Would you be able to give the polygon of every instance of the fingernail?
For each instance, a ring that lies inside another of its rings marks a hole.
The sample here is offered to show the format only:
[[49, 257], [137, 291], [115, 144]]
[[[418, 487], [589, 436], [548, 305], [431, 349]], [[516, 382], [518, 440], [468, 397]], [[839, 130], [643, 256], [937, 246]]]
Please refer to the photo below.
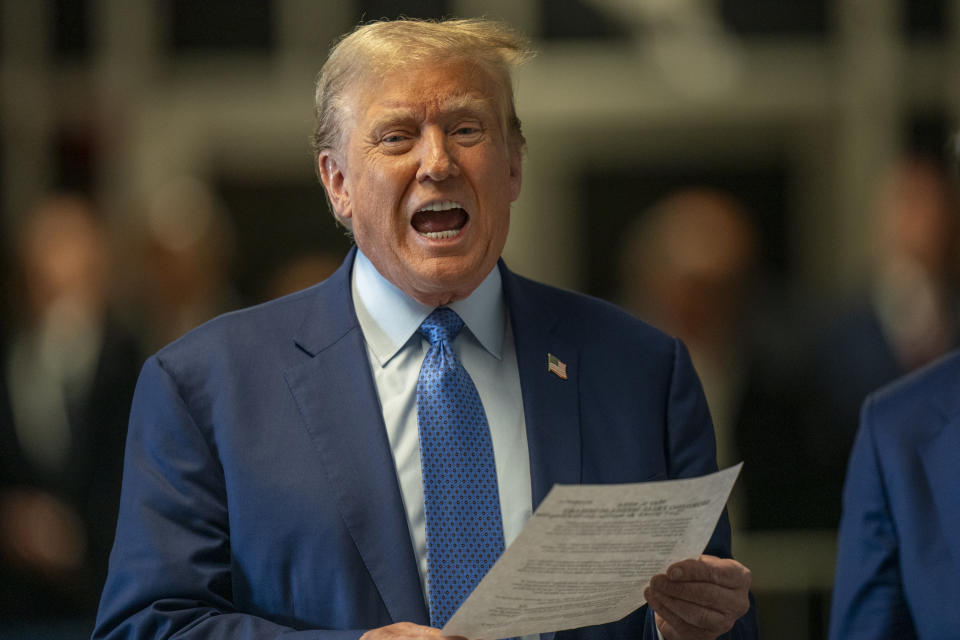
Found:
[[672, 568], [669, 572], [669, 577], [673, 580], [677, 580], [682, 579], [683, 575], [682, 569], [678, 568]]

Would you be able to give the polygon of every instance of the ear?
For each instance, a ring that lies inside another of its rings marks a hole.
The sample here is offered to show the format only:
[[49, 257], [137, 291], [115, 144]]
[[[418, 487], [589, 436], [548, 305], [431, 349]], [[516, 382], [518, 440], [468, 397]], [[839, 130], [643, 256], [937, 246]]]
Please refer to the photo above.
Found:
[[344, 164], [337, 153], [331, 149], [327, 149], [320, 152], [318, 159], [318, 167], [321, 180], [334, 213], [337, 218], [346, 225], [348, 220], [352, 217], [352, 209], [347, 178]]
[[522, 183], [522, 148], [518, 148], [509, 150], [509, 170], [510, 192], [510, 202], [516, 201], [520, 194]]

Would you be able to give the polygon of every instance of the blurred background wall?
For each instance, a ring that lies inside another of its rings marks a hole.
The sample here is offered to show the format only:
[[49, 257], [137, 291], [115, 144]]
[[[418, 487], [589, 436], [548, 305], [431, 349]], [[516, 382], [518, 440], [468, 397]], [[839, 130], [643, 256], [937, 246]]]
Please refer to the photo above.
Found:
[[[220, 311], [254, 303], [315, 282], [334, 267], [350, 244], [329, 215], [310, 160], [312, 82], [333, 39], [364, 18], [467, 16], [499, 17], [532, 37], [540, 54], [517, 74], [519, 113], [529, 143], [521, 198], [514, 207], [506, 258], [511, 267], [539, 280], [609, 298], [687, 342], [703, 380], [718, 430], [721, 465], [745, 458], [745, 471], [730, 507], [738, 533], [734, 552], [751, 567], [766, 638], [822, 638], [829, 610], [839, 493], [858, 408], [866, 392], [957, 344], [955, 217], [945, 149], [960, 110], [960, 3], [953, 0], [0, 0], [0, 258], [3, 264], [2, 355], [7, 399], [0, 404], [9, 437], [3, 441], [10, 464], [32, 470], [15, 382], [31, 351], [62, 326], [63, 306], [36, 294], [41, 276], [30, 277], [31, 251], [65, 254], [62, 248], [29, 248], [29, 222], [49, 209], [51, 194], [80, 196], [103, 229], [108, 292], [82, 315], [96, 328], [63, 342], [87, 344], [85, 354], [119, 333], [126, 350], [101, 367], [89, 366], [88, 379], [108, 368], [121, 391], [128, 386], [142, 356]], [[24, 522], [23, 504], [37, 517], [34, 533], [96, 521], [101, 529], [110, 508], [83, 517], [91, 496], [71, 498], [35, 470], [5, 475], [0, 521]], [[21, 597], [0, 613], [0, 634], [82, 636], [91, 607], [77, 599], [27, 615]], [[44, 578], [60, 594], [95, 590], [102, 560], [91, 522], [68, 581], [62, 566]], [[99, 440], [79, 434], [81, 421], [67, 419], [74, 440], [99, 442], [119, 427], [94, 418]], [[25, 500], [24, 488], [59, 497], [57, 504]], [[117, 457], [109, 444], [86, 449], [87, 458]], [[33, 565], [11, 559], [18, 573]]]

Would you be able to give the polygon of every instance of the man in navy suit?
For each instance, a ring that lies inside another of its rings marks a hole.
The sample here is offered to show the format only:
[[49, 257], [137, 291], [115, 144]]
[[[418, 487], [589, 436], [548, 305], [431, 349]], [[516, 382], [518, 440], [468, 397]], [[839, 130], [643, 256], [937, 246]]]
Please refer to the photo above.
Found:
[[[529, 54], [523, 39], [494, 22], [471, 20], [430, 23], [414, 21], [380, 22], [360, 27], [335, 47], [318, 79], [315, 142], [317, 168], [335, 216], [352, 232], [357, 246], [333, 277], [303, 292], [214, 320], [157, 353], [144, 365], [132, 409], [120, 520], [94, 637], [275, 637], [391, 639], [437, 637], [441, 631], [428, 625], [433, 595], [424, 594], [429, 577], [415, 387], [428, 348], [417, 327], [440, 306], [452, 309], [466, 324], [451, 347], [473, 381], [489, 422], [505, 543], [509, 544], [554, 483], [619, 483], [702, 475], [716, 468], [712, 428], [700, 387], [683, 346], [608, 304], [527, 281], [509, 271], [499, 258], [506, 240], [511, 204], [520, 194], [523, 139], [513, 105], [510, 68]], [[750, 572], [729, 556], [729, 526], [723, 517], [704, 556], [678, 563], [653, 579], [645, 594], [650, 606], [608, 625], [556, 633], [561, 638], [741, 638], [757, 635], [749, 598]]]
[[895, 638], [956, 638], [960, 627], [960, 551], [957, 535], [960, 517], [960, 352], [956, 352], [870, 396], [863, 406], [860, 427], [850, 460], [845, 484], [831, 622], [830, 637], [837, 640]]

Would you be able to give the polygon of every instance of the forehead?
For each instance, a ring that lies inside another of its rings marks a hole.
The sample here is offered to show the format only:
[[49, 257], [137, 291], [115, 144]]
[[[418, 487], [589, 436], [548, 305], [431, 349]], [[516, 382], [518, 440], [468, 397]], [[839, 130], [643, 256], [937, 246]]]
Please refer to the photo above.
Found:
[[362, 126], [389, 116], [426, 118], [452, 112], [467, 111], [487, 112], [499, 118], [506, 98], [501, 87], [489, 72], [479, 65], [464, 61], [439, 65], [429, 65], [393, 69], [379, 75], [365, 74], [358, 79], [347, 93], [346, 107], [353, 117], [353, 125]]

